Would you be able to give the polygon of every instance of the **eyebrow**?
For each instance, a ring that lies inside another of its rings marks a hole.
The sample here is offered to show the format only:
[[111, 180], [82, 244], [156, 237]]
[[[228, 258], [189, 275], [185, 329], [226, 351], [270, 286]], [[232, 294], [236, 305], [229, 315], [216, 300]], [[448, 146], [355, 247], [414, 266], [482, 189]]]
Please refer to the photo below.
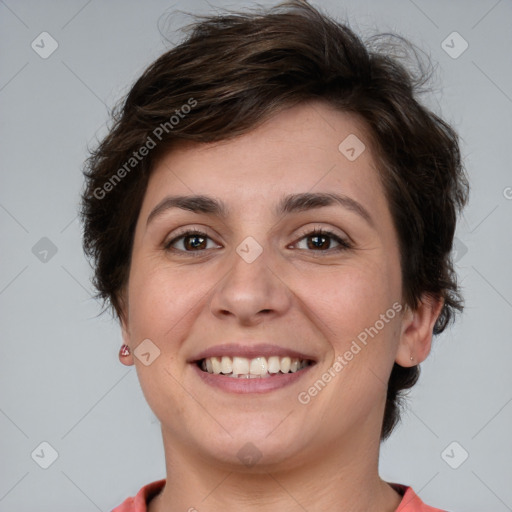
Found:
[[[374, 222], [368, 211], [357, 201], [345, 195], [333, 193], [314, 193], [309, 192], [303, 193], [293, 194], [282, 197], [274, 211], [276, 216], [309, 210], [338, 204], [362, 217], [369, 224], [374, 227]], [[208, 214], [226, 218], [229, 210], [223, 201], [204, 195], [186, 195], [182, 196], [167, 196], [152, 210], [147, 219], [147, 225], [155, 218], [161, 215], [166, 211], [173, 208], [177, 208], [200, 214]]]

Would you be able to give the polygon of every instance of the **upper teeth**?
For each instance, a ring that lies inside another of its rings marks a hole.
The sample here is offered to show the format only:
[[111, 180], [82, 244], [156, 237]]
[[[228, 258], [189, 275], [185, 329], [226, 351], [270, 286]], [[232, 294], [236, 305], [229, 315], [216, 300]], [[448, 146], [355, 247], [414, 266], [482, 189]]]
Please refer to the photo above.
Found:
[[270, 374], [295, 372], [309, 365], [309, 361], [296, 358], [275, 356], [267, 357], [258, 357], [251, 359], [236, 356], [232, 358], [228, 356], [212, 357], [202, 360], [201, 364], [201, 368], [209, 373], [216, 374], [220, 373], [234, 377], [241, 376], [247, 378], [255, 378], [270, 377]]

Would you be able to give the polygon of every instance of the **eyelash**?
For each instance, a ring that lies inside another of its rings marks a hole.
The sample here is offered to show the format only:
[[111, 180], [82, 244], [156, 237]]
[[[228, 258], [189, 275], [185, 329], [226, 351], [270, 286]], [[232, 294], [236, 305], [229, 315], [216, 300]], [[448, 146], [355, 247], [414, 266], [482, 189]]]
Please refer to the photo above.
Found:
[[[296, 243], [306, 238], [314, 236], [325, 236], [330, 238], [339, 244], [338, 247], [324, 250], [311, 250], [307, 252], [328, 253], [338, 253], [352, 248], [352, 245], [348, 241], [343, 239], [333, 232], [327, 229], [319, 227], [307, 232], [300, 236]], [[203, 249], [195, 251], [189, 251], [173, 248], [172, 245], [182, 239], [192, 236], [197, 236], [208, 239], [212, 239], [207, 234], [199, 230], [191, 229], [183, 232], [164, 244], [164, 249], [172, 252], [190, 255], [194, 257], [201, 256], [207, 249]]]

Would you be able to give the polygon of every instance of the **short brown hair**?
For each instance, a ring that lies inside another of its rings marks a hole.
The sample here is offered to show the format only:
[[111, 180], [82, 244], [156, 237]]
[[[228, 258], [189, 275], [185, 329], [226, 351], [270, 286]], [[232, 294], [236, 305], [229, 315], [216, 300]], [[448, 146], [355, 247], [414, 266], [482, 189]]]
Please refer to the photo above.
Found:
[[[447, 123], [418, 102], [417, 93], [425, 81], [425, 70], [420, 66], [415, 74], [406, 68], [395, 55], [397, 44], [375, 46], [362, 41], [348, 26], [331, 19], [304, 1], [294, 0], [266, 10], [201, 17], [185, 40], [152, 63], [133, 86], [127, 96], [112, 112], [113, 124], [108, 134], [88, 157], [84, 171], [86, 182], [82, 197], [83, 243], [86, 254], [93, 260], [97, 295], [122, 318], [122, 293], [127, 282], [134, 231], [150, 173], [159, 156], [181, 140], [204, 142], [224, 140], [246, 133], [283, 109], [310, 100], [322, 100], [340, 110], [357, 114], [369, 129], [382, 180], [400, 243], [404, 301], [414, 310], [423, 294], [441, 298], [445, 304], [433, 330], [435, 334], [442, 332], [462, 304], [451, 259], [451, 252], [457, 214], [467, 201], [468, 185], [461, 161], [457, 134]], [[389, 380], [381, 440], [388, 437], [400, 418], [401, 392], [413, 386], [419, 378], [419, 366], [404, 368], [395, 363]], [[401, 38], [394, 37], [401, 47], [416, 51], [414, 46]]]

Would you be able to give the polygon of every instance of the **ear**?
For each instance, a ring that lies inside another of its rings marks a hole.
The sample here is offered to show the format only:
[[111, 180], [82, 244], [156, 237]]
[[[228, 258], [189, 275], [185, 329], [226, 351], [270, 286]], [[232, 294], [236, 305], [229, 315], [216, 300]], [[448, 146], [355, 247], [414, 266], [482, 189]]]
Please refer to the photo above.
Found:
[[126, 309], [124, 309], [118, 313], [121, 328], [123, 343], [127, 345], [130, 349], [130, 354], [122, 357], [119, 353], [119, 359], [121, 363], [127, 366], [131, 366], [134, 365], [133, 352], [134, 348], [131, 341], [128, 318], [126, 314]]
[[403, 367], [410, 367], [418, 364], [425, 360], [430, 352], [434, 326], [443, 306], [445, 300], [440, 297], [436, 297], [430, 294], [424, 294], [417, 308], [413, 310], [407, 305], [402, 320], [400, 340], [396, 355], [395, 362]]

